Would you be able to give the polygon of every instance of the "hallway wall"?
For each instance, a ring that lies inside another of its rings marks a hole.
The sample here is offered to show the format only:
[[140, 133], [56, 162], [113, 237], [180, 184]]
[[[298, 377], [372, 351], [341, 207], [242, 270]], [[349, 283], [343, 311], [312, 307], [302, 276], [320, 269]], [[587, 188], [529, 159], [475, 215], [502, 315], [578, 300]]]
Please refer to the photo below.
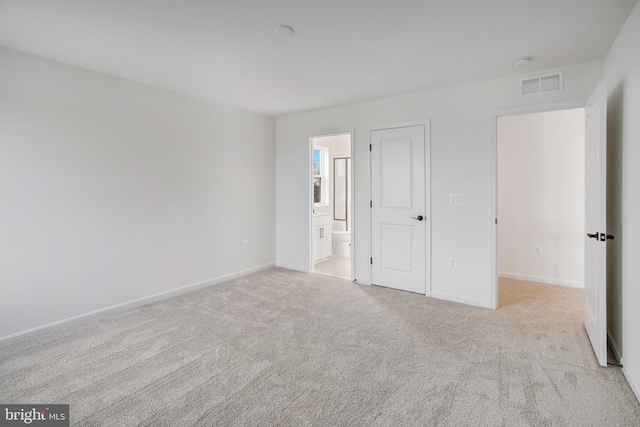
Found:
[[607, 155], [608, 162], [607, 167], [607, 232], [617, 237], [607, 245], [608, 266], [607, 277], [608, 323], [610, 338], [618, 355], [622, 357], [623, 371], [640, 401], [640, 335], [637, 330], [640, 323], [640, 231], [640, 199], [638, 195], [638, 184], [640, 180], [640, 97], [640, 59], [637, 42], [640, 38], [640, 2], [632, 12], [605, 60], [605, 74], [608, 92]]
[[584, 235], [585, 207], [585, 131], [584, 108], [577, 109], [498, 117], [498, 270], [501, 277], [577, 287], [584, 287], [585, 256]]

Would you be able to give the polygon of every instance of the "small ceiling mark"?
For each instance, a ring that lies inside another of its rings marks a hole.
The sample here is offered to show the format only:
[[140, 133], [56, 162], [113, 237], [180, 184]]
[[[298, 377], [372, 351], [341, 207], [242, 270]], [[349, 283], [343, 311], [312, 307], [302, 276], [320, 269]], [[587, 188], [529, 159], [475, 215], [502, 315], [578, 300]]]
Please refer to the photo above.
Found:
[[278, 35], [279, 36], [286, 36], [290, 35], [294, 33], [294, 28], [290, 26], [286, 25], [279, 25], [274, 28], [274, 33]]
[[513, 61], [512, 66], [513, 64], [513, 67], [519, 68], [527, 66], [533, 61], [533, 57], [522, 57]]

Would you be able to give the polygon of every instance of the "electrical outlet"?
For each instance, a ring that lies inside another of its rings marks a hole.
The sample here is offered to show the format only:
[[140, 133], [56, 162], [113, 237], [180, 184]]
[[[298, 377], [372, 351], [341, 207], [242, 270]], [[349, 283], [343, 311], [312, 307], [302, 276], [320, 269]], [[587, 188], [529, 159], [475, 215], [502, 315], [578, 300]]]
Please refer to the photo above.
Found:
[[543, 251], [542, 250], [542, 246], [540, 245], [534, 245], [534, 254], [538, 255], [542, 255]]
[[243, 250], [249, 249], [248, 248], [249, 244], [249, 240], [243, 240]]
[[457, 265], [457, 261], [455, 257], [449, 257], [448, 262], [448, 267], [451, 268], [456, 268]]

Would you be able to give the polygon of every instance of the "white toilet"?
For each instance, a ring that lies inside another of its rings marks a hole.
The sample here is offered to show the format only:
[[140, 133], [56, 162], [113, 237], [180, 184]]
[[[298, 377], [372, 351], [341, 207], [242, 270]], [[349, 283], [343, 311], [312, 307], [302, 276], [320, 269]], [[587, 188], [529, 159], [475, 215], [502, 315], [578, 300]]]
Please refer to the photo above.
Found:
[[333, 230], [332, 233], [332, 251], [335, 256], [342, 258], [349, 258], [351, 254], [350, 248], [351, 242], [351, 236], [350, 231], [338, 230]]

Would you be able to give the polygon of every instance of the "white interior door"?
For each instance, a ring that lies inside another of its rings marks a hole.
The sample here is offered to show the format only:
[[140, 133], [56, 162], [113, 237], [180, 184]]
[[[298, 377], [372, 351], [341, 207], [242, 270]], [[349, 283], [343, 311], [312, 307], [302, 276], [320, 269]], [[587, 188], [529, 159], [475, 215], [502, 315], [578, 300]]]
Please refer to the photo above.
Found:
[[606, 205], [606, 87], [602, 81], [586, 105], [586, 181], [586, 188], [585, 199], [586, 203], [585, 268], [585, 327], [597, 358], [600, 365], [607, 366], [606, 282]]
[[430, 227], [430, 220], [426, 202], [428, 191], [427, 180], [425, 139], [427, 134], [426, 124], [372, 131], [370, 136], [371, 148], [371, 170], [372, 270], [372, 284], [424, 294], [428, 294], [430, 287], [427, 286], [427, 272], [429, 260], [427, 238]]

